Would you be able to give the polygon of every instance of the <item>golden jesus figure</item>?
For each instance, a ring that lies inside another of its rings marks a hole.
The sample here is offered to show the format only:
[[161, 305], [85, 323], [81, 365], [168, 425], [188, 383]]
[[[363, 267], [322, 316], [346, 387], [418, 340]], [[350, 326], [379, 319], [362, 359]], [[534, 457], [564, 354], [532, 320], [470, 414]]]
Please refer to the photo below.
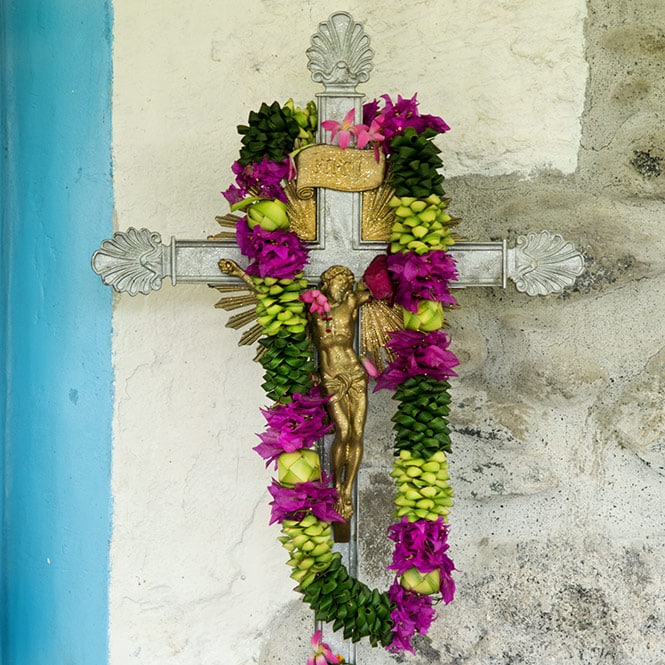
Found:
[[333, 483], [340, 496], [336, 509], [347, 522], [353, 514], [352, 495], [353, 484], [358, 472], [363, 452], [363, 434], [367, 411], [367, 374], [354, 348], [358, 309], [370, 299], [370, 293], [361, 281], [354, 290], [355, 277], [349, 268], [341, 266], [331, 266], [321, 276], [320, 290], [326, 297], [331, 310], [325, 315], [313, 313], [309, 315], [312, 339], [319, 353], [319, 373], [324, 393], [330, 397], [327, 407], [335, 426], [335, 431], [331, 451]]
[[[363, 454], [363, 436], [367, 410], [367, 374], [354, 348], [359, 308], [371, 299], [370, 292], [361, 280], [354, 289], [355, 278], [351, 270], [343, 266], [335, 265], [325, 270], [320, 279], [320, 291], [326, 298], [330, 309], [327, 313], [310, 312], [308, 316], [309, 328], [312, 340], [318, 352], [319, 374], [324, 394], [330, 398], [326, 407], [336, 429], [331, 449], [331, 467], [334, 485], [339, 496], [335, 509], [345, 520], [344, 524], [334, 523], [335, 539], [341, 543], [349, 540], [349, 521], [353, 514], [352, 490]], [[222, 272], [242, 279], [253, 288], [252, 278], [234, 261], [225, 258], [218, 263]]]

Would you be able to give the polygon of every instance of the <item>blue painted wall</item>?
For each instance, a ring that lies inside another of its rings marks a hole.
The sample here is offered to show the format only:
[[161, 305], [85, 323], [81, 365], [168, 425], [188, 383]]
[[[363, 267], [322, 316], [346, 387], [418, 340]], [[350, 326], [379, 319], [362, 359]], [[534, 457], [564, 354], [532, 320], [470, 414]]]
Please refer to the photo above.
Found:
[[112, 73], [112, 10], [110, 0], [4, 0], [0, 5], [4, 39], [2, 43], [2, 179], [0, 268], [1, 348], [6, 370], [2, 379], [3, 514], [2, 553], [2, 661], [3, 665], [102, 665], [108, 661], [108, 576], [111, 517], [110, 473], [112, 408], [111, 327], [112, 295], [90, 268], [90, 256], [102, 239], [112, 235], [111, 123], [110, 104]]

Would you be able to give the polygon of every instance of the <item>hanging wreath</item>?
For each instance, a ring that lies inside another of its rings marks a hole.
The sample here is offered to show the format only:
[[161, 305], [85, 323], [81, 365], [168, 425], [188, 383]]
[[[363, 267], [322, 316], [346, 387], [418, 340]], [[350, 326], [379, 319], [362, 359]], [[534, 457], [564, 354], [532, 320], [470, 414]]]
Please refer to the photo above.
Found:
[[[361, 279], [373, 298], [399, 310], [403, 324], [388, 332], [386, 367], [366, 359], [365, 366], [376, 381], [374, 390], [391, 389], [398, 404], [393, 420], [395, 437], [392, 476], [396, 484], [395, 516], [399, 520], [388, 528], [388, 536], [395, 544], [390, 568], [397, 577], [387, 592], [372, 589], [349, 574], [338, 553], [333, 553], [332, 523], [344, 520], [336, 511], [337, 493], [321, 466], [316, 444], [332, 427], [326, 411], [327, 399], [317, 381], [315, 355], [308, 331], [308, 315], [326, 318], [331, 309], [324, 294], [310, 287], [302, 272], [308, 261], [308, 246], [290, 226], [288, 189], [295, 175], [294, 155], [314, 144], [318, 113], [314, 101], [299, 109], [291, 100], [281, 106], [277, 101], [250, 113], [247, 125], [238, 126], [242, 144], [238, 160], [232, 165], [236, 183], [223, 193], [233, 211], [242, 211], [243, 217], [226, 216], [219, 221], [235, 226], [234, 235], [247, 263], [242, 276], [252, 289], [259, 331], [245, 336], [243, 342], [259, 341], [258, 359], [264, 370], [263, 389], [273, 404], [262, 411], [267, 425], [255, 449], [278, 473], [269, 488], [272, 497], [270, 523], [279, 523], [296, 587], [313, 611], [317, 621], [329, 622], [354, 642], [366, 636], [374, 647], [380, 644], [392, 652], [413, 651], [411, 639], [416, 633], [425, 634], [436, 615], [433, 606], [439, 599], [448, 604], [454, 597], [453, 563], [447, 554], [448, 516], [454, 495], [449, 483], [446, 453], [451, 450], [448, 424], [449, 382], [458, 361], [449, 349], [450, 339], [444, 330], [444, 309], [457, 305], [447, 286], [457, 277], [452, 256], [445, 251], [454, 243], [451, 228], [457, 221], [449, 216], [442, 186], [441, 161], [432, 137], [450, 129], [440, 117], [420, 114], [416, 97], [393, 100], [387, 95], [363, 106], [363, 121], [356, 124], [353, 110], [340, 122], [325, 120], [321, 125], [341, 149], [370, 150], [386, 162], [385, 182], [393, 191], [388, 202], [393, 220], [387, 252], [374, 258]], [[324, 644], [319, 630], [312, 637], [313, 653], [307, 665], [343, 662]]]

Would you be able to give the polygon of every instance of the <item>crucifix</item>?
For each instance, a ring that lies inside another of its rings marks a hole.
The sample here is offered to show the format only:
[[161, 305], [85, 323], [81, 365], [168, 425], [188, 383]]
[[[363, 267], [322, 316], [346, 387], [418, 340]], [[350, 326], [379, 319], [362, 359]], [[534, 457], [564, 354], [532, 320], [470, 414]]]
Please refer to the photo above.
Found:
[[[342, 121], [351, 108], [359, 118], [364, 97], [356, 88], [368, 81], [374, 55], [362, 26], [345, 12], [336, 12], [320, 25], [307, 52], [312, 79], [325, 87], [317, 96], [319, 125], [316, 146], [302, 151], [298, 158], [298, 177], [287, 184], [288, 212], [292, 227], [312, 250], [303, 278], [313, 285], [322, 277], [334, 305], [344, 305], [356, 297], [359, 310], [365, 296], [352, 286], [378, 252], [383, 252], [390, 237], [393, 215], [386, 203], [391, 191], [382, 185], [384, 163], [376, 161], [371, 151], [355, 151], [354, 155], [330, 151], [332, 135], [321, 126], [322, 120]], [[104, 241], [92, 257], [93, 270], [119, 293], [144, 294], [160, 289], [166, 277], [173, 283], [205, 283], [219, 290], [222, 296], [217, 306], [227, 310], [241, 310], [228, 319], [227, 325], [238, 329], [252, 324], [255, 318], [255, 295], [239, 295], [238, 279], [246, 276], [240, 266], [244, 260], [236, 244], [234, 228], [239, 218], [234, 215], [221, 215], [217, 221], [226, 229], [212, 238], [189, 240], [172, 238], [170, 244], [163, 244], [159, 232], [131, 228]], [[510, 280], [519, 291], [531, 296], [554, 294], [573, 284], [585, 267], [581, 253], [559, 235], [543, 231], [520, 236], [512, 249], [505, 242], [479, 242], [457, 241], [449, 251], [455, 260], [458, 276], [453, 288], [488, 286], [506, 288]], [[356, 571], [355, 492], [349, 491], [346, 508], [343, 500], [340, 511], [346, 519], [345, 527], [339, 529], [337, 546], [354, 576]], [[253, 325], [241, 335], [240, 344], [253, 344], [262, 334], [261, 325]], [[323, 446], [323, 459], [332, 457], [333, 473], [336, 454], [333, 441]], [[356, 343], [362, 348], [364, 324], [361, 310]], [[344, 493], [354, 484], [357, 464], [345, 483]], [[347, 645], [348, 659], [355, 661], [355, 645]], [[331, 266], [343, 266], [347, 272], [330, 274]], [[356, 322], [354, 317], [347, 312], [346, 329]], [[322, 342], [318, 351], [323, 359], [328, 350]], [[314, 328], [311, 333], [316, 342], [320, 337]]]

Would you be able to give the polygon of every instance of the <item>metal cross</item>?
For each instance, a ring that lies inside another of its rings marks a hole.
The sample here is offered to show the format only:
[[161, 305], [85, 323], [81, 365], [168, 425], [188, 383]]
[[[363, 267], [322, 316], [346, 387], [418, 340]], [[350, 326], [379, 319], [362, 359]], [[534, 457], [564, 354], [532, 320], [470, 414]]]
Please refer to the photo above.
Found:
[[[184, 240], [172, 237], [169, 244], [164, 245], [159, 233], [145, 229], [130, 228], [126, 231], [118, 231], [93, 254], [92, 267], [106, 285], [133, 296], [159, 290], [167, 277], [175, 285], [181, 283], [202, 283], [222, 287], [236, 280], [221, 273], [218, 263], [221, 258], [228, 258], [242, 264], [243, 260], [231, 233], [223, 233], [211, 239]], [[556, 293], [573, 284], [584, 268], [583, 255], [561, 236], [545, 231], [518, 237], [515, 248], [507, 248], [507, 242], [457, 242], [449, 251], [454, 257], [459, 277], [453, 288], [489, 286], [506, 288], [508, 281], [514, 282], [517, 290], [532, 296]], [[312, 79], [324, 85], [324, 92], [316, 94], [319, 120], [341, 120], [352, 107], [358, 118], [362, 117], [363, 94], [356, 91], [358, 84], [367, 82], [372, 66], [373, 52], [361, 24], [344, 12], [336, 12], [320, 25], [307, 52]], [[316, 191], [316, 218], [310, 244], [310, 261], [304, 275], [313, 283], [329, 265], [343, 264], [360, 276], [377, 252], [385, 251], [386, 238], [371, 232], [362, 213], [369, 200], [362, 191], [340, 191], [320, 186]], [[352, 537], [349, 545], [337, 545], [351, 574], [357, 575], [357, 557], [354, 517], [351, 524]], [[347, 643], [343, 649], [348, 660], [355, 662], [355, 645]], [[318, 143], [329, 143], [329, 135], [319, 127]], [[224, 217], [217, 220], [224, 224]]]

